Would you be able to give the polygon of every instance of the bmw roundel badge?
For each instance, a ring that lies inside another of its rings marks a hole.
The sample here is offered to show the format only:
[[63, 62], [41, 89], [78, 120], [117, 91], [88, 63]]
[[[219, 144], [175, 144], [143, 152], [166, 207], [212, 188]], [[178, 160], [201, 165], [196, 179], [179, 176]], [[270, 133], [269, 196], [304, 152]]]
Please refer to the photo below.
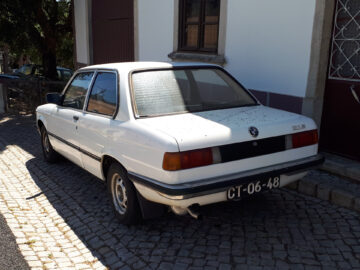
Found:
[[257, 128], [252, 126], [250, 127], [249, 128], [249, 132], [252, 136], [252, 137], [256, 138], [259, 134], [259, 132]]

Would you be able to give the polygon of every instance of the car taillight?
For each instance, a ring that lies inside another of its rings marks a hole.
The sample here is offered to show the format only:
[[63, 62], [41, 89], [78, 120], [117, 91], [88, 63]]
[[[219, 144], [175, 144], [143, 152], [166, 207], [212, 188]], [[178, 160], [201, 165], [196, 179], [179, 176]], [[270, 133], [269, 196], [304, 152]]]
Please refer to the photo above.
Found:
[[205, 166], [221, 162], [221, 159], [219, 149], [216, 147], [212, 148], [207, 148], [196, 150], [181, 152], [177, 152], [171, 153], [167, 152], [164, 154], [163, 165], [163, 169], [169, 171], [173, 171], [193, 168], [196, 167]]
[[[286, 143], [287, 145], [287, 149], [291, 149], [303, 147], [313, 145], [318, 143], [318, 134], [317, 130], [312, 130], [308, 131], [297, 133], [290, 135], [288, 135]], [[291, 140], [290, 138], [291, 135]]]

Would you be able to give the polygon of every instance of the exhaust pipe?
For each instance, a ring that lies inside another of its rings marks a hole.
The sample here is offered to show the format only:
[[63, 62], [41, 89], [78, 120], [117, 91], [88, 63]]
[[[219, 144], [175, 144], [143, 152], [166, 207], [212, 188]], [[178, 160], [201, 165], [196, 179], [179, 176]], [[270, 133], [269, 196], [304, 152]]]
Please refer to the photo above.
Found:
[[200, 214], [199, 207], [200, 207], [199, 204], [193, 204], [187, 208], [183, 208], [178, 206], [172, 206], [170, 207], [173, 213], [174, 213], [177, 215], [184, 215], [187, 213], [192, 217], [196, 219], [201, 220], [202, 219], [202, 215]]
[[177, 206], [172, 206], [170, 207], [172, 211], [172, 212], [176, 214], [177, 215], [185, 215], [187, 212], [187, 208], [185, 208]]
[[187, 209], [188, 212], [190, 216], [191, 216], [196, 219], [200, 220], [202, 219], [202, 215], [201, 214], [199, 211], [199, 204], [194, 204], [190, 206]]

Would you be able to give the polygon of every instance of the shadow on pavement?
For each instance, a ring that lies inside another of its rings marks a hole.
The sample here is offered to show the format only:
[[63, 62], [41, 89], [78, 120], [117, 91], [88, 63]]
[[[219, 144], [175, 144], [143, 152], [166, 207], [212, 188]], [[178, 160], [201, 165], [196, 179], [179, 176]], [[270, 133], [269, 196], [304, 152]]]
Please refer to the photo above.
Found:
[[[204, 266], [207, 262], [212, 261], [214, 265], [233, 263], [234, 257], [243, 257], [245, 252], [254, 252], [254, 260], [260, 256], [266, 256], [266, 259], [271, 260], [272, 245], [294, 244], [289, 234], [287, 223], [303, 223], [309, 226], [309, 219], [298, 220], [293, 207], [288, 208], [282, 199], [283, 195], [281, 191], [256, 196], [248, 200], [207, 206], [202, 208], [204, 215], [204, 220], [196, 220], [188, 216], [176, 216], [171, 213], [165, 214], [162, 218], [145, 221], [139, 225], [130, 227], [119, 224], [113, 213], [104, 183], [82, 169], [65, 160], [57, 164], [49, 165], [40, 156], [28, 161], [26, 165], [33, 179], [59, 214], [92, 253], [96, 257], [105, 265], [114, 270], [125, 264], [134, 269], [143, 267], [157, 269], [161, 263], [169, 263], [167, 269], [172, 269], [175, 263]], [[297, 242], [304, 250], [308, 249], [305, 239], [300, 237]], [[288, 203], [294, 203], [297, 197], [288, 195]], [[245, 263], [246, 259], [242, 258], [241, 260]]]
[[0, 214], [0, 269], [15, 270], [21, 269], [23, 270], [30, 269], [17, 246], [15, 238], [10, 229], [7, 225], [5, 218]]
[[[17, 145], [29, 153], [34, 155], [38, 152], [38, 148], [40, 140], [40, 138], [37, 132], [35, 121], [35, 116], [30, 114], [31, 115], [23, 115], [21, 116], [13, 114], [0, 114], [0, 137], [4, 136], [4, 137], [9, 144]], [[5, 150], [0, 143], [0, 154]], [[34, 136], [35, 132], [37, 136]]]

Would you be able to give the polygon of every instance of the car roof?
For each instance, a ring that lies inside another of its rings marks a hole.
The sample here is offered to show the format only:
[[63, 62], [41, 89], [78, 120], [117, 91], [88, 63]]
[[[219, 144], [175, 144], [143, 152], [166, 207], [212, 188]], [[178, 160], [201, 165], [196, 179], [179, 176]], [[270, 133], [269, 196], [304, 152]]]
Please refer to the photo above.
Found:
[[58, 70], [69, 71], [73, 72], [72, 71], [71, 69], [58, 66], [55, 68]]
[[180, 67], [203, 66], [217, 66], [218, 68], [218, 65], [204, 63], [194, 62], [152, 62], [141, 61], [137, 62], [127, 62], [113, 63], [89, 66], [79, 69], [80, 71], [84, 70], [93, 69], [115, 69], [119, 71], [126, 72], [130, 72], [135, 70], [148, 69], [155, 69], [159, 68], [160, 69], [165, 68]]

